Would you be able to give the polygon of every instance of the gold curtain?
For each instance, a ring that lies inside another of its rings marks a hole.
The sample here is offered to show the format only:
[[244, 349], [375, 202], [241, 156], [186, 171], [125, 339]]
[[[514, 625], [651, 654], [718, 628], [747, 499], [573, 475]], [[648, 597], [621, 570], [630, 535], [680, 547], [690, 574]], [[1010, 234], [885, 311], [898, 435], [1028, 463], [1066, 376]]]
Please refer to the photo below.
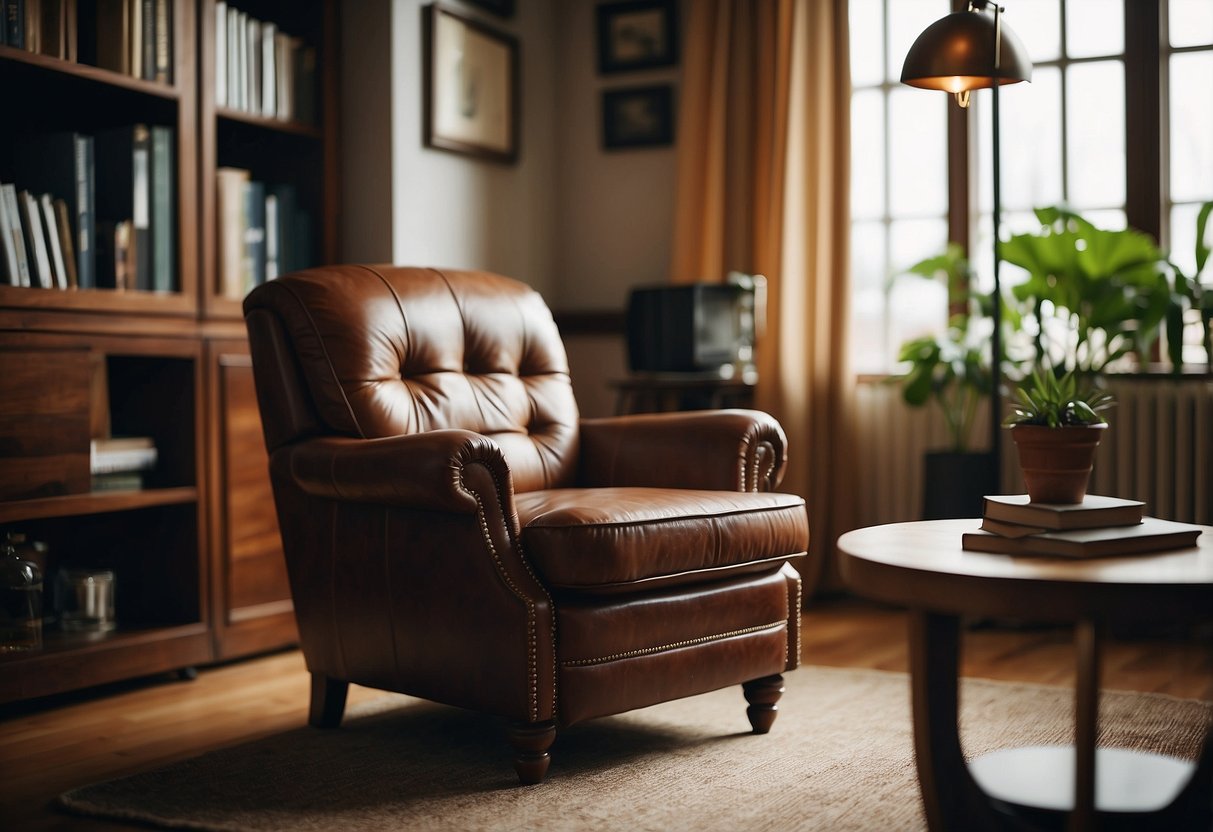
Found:
[[812, 542], [808, 584], [813, 584], [824, 566], [826, 586], [837, 585], [832, 548], [838, 535], [854, 525], [852, 385], [847, 358], [849, 303], [849, 66], [846, 0], [696, 0], [686, 6], [688, 18], [679, 122], [678, 184], [671, 263], [672, 281], [721, 280], [730, 269], [767, 276], [767, 322], [758, 347], [757, 405], [778, 417], [788, 435], [790, 464], [782, 489], [804, 495], [808, 506]]

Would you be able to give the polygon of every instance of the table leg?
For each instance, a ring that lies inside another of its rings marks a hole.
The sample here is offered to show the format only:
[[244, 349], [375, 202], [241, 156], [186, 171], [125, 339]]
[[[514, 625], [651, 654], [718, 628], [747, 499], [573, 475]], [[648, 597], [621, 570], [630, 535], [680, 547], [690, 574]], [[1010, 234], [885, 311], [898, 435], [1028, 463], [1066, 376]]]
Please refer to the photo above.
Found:
[[1093, 620], [1081, 620], [1075, 627], [1075, 639], [1077, 666], [1075, 714], [1075, 802], [1068, 826], [1069, 832], [1086, 832], [1095, 828], [1096, 758], [1100, 680], [1099, 643], [1100, 627]]
[[963, 758], [958, 727], [960, 626], [957, 616], [914, 611], [910, 615], [910, 653], [913, 723], [917, 769], [929, 829], [935, 832], [950, 830], [998, 829], [1006, 826], [1007, 819], [995, 813], [986, 797], [973, 779]]

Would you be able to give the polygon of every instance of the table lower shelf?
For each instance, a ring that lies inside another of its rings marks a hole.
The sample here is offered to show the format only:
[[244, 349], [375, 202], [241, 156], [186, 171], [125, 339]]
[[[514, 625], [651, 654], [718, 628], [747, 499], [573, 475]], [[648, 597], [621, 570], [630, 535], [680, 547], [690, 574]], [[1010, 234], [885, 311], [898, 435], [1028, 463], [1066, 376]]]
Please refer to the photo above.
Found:
[[[1057, 811], [1072, 811], [1074, 807], [1075, 785], [1075, 752], [1073, 746], [1034, 746], [996, 751], [970, 760], [969, 769], [980, 788], [990, 797], [1016, 806]], [[1129, 813], [1155, 812], [1169, 805], [1186, 786], [1195, 770], [1195, 763], [1163, 755], [1117, 748], [1097, 748], [1096, 753], [1096, 810], [1100, 812]]]

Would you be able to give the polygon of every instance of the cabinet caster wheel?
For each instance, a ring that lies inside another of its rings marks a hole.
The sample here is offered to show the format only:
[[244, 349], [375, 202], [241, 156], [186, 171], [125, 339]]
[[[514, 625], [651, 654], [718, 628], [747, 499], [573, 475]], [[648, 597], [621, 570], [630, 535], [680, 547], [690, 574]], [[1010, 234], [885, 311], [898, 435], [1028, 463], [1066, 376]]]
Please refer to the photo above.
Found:
[[177, 676], [180, 681], [193, 681], [197, 679], [198, 675], [197, 667], [191, 666], [181, 668], [176, 671]]

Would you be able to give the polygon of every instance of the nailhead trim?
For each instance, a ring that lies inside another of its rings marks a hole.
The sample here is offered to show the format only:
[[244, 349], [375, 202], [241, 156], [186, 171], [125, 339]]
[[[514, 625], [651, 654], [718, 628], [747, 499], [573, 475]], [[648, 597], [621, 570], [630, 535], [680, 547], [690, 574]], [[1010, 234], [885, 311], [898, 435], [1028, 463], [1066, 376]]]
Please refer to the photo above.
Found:
[[[538, 690], [538, 669], [536, 615], [534, 602], [522, 592], [510, 577], [493, 542], [487, 521], [485, 506], [479, 494], [467, 487], [463, 479], [463, 467], [458, 472], [458, 486], [466, 493], [470, 494], [477, 503], [479, 524], [487, 547], [501, 577], [513, 594], [526, 606], [528, 621], [528, 681], [531, 707], [530, 714], [531, 723], [539, 721]], [[524, 558], [520, 558], [523, 566], [535, 581], [548, 600], [552, 623], [552, 644], [555, 645], [555, 611], [551, 598]], [[493, 481], [501, 506], [505, 503], [500, 481], [492, 467], [484, 465]], [[555, 710], [555, 667], [553, 673], [553, 713]], [[519, 550], [518, 541], [512, 541]]]
[[[574, 667], [598, 665], [622, 659], [644, 656], [675, 649], [718, 641], [733, 637], [776, 628], [787, 624], [786, 619], [771, 623], [744, 628], [714, 635], [706, 636], [654, 647], [642, 648], [593, 659], [570, 660], [562, 663], [564, 667]], [[786, 663], [786, 646], [785, 648], [785, 665]]]

